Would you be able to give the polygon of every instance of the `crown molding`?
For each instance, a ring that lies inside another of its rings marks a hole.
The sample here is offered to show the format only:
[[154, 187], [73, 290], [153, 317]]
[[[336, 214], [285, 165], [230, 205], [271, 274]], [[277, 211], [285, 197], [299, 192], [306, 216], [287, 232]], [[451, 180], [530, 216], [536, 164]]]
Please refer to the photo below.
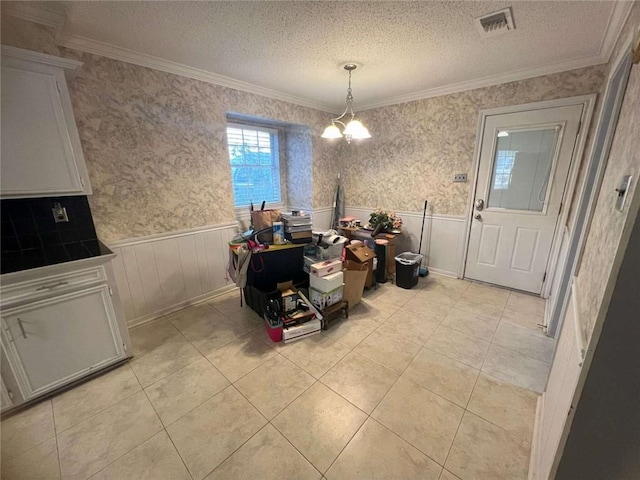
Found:
[[501, 84], [577, 69], [597, 65], [605, 63], [599, 54], [578, 59], [546, 66], [523, 69], [518, 71], [490, 76], [472, 80], [424, 90], [404, 95], [388, 98], [382, 101], [369, 103], [359, 107], [358, 112], [366, 110], [447, 95], [463, 92], [480, 88], [484, 88]]
[[634, 2], [632, 1], [616, 1], [613, 6], [603, 38], [600, 49], [600, 55], [604, 63], [610, 62], [609, 61], [619, 37], [633, 6]]
[[2, 58], [7, 59], [24, 60], [54, 67], [62, 68], [68, 81], [74, 79], [78, 70], [83, 64], [75, 60], [70, 59], [33, 51], [7, 45], [2, 45]]
[[84, 37], [75, 36], [62, 37], [58, 43], [60, 46], [106, 57], [125, 62], [209, 83], [266, 97], [333, 114], [336, 109], [324, 104], [263, 87], [193, 67], [116, 46]]
[[66, 20], [66, 14], [61, 11], [57, 11], [27, 2], [11, 2], [4, 5], [3, 10], [3, 14], [5, 14], [50, 27], [54, 28], [57, 34], [61, 32]]

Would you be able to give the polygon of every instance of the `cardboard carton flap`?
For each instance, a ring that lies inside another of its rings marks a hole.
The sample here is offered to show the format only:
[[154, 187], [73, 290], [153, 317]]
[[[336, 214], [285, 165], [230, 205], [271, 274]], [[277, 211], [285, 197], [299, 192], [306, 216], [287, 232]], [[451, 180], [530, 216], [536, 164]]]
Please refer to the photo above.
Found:
[[369, 263], [368, 262], [360, 263], [352, 260], [348, 260], [344, 262], [343, 267], [344, 270], [353, 271], [367, 271], [369, 267]]
[[346, 255], [348, 260], [352, 260], [361, 263], [367, 262], [368, 261], [376, 256], [373, 250], [363, 244], [358, 244], [354, 245], [350, 245], [346, 247]]

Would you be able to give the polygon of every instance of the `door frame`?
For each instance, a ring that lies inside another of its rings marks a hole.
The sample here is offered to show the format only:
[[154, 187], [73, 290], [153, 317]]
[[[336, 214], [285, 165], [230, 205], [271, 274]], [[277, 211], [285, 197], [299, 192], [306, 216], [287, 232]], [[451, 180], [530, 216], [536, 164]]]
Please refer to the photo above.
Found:
[[[568, 235], [567, 255], [563, 265], [554, 272], [558, 277], [559, 283], [556, 294], [545, 313], [545, 319], [548, 335], [555, 338], [560, 330], [568, 303], [572, 280], [578, 274], [589, 228], [606, 168], [611, 147], [631, 70], [633, 66], [631, 55], [632, 33], [625, 41], [619, 55], [612, 63], [605, 82], [599, 108], [599, 113], [588, 153], [585, 157], [584, 181], [581, 192], [576, 197], [574, 224]], [[618, 73], [623, 73], [620, 83], [614, 85], [614, 80]], [[610, 102], [612, 110], [606, 126], [607, 115], [606, 108]]]
[[553, 274], [560, 255], [560, 250], [562, 226], [566, 224], [571, 202], [577, 184], [579, 169], [583, 155], [594, 111], [597, 94], [584, 95], [545, 101], [480, 110], [478, 119], [478, 123], [472, 168], [471, 169], [473, 180], [468, 193], [467, 210], [465, 217], [463, 254], [459, 268], [459, 278], [464, 278], [466, 266], [472, 222], [473, 206], [477, 185], [483, 136], [485, 132], [486, 117], [505, 114], [517, 113], [550, 108], [579, 105], [583, 106], [579, 129], [573, 152], [558, 219], [555, 226], [552, 244], [546, 270], [547, 274], [542, 286], [541, 297], [548, 298], [553, 278]]

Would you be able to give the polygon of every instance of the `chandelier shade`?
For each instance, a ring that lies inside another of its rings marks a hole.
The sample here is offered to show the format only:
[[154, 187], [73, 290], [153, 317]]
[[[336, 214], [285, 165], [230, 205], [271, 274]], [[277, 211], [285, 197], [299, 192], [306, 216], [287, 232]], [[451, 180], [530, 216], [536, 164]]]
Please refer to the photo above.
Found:
[[[357, 68], [357, 65], [351, 63], [344, 65], [344, 69], [348, 71], [349, 75], [349, 80], [346, 101], [346, 109], [339, 117], [332, 119], [331, 124], [325, 128], [321, 138], [332, 139], [345, 138], [348, 144], [353, 139], [359, 140], [371, 138], [371, 134], [368, 130], [360, 121], [355, 119], [355, 114], [352, 107], [353, 99], [351, 84], [351, 72]], [[348, 120], [346, 124], [342, 120]], [[346, 119], [349, 114], [350, 118]]]

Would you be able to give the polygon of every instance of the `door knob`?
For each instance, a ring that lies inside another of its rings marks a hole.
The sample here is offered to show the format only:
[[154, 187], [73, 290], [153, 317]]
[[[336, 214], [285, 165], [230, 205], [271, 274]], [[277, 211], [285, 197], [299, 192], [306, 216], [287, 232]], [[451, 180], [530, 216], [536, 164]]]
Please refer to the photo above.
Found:
[[475, 206], [476, 210], [481, 211], [483, 210], [484, 206], [484, 200], [482, 199], [478, 199], [477, 201], [476, 199]]
[[474, 215], [474, 219], [479, 220], [483, 219], [482, 218], [482, 217], [480, 213], [475, 213]]

